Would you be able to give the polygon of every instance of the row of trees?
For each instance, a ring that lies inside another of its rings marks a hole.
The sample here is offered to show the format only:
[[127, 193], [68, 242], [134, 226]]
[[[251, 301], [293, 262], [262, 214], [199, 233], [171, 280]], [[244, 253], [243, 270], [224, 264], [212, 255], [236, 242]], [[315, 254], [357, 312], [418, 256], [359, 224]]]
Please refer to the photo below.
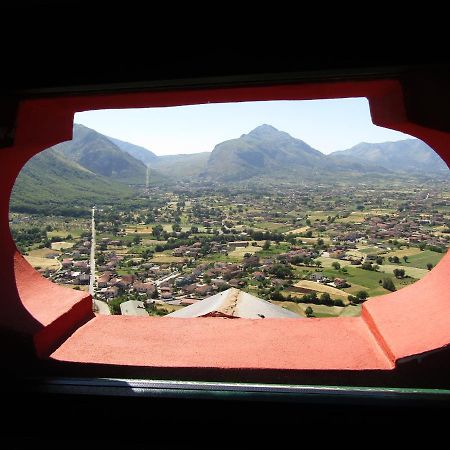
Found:
[[304, 295], [300, 297], [289, 295], [285, 297], [278, 289], [270, 295], [270, 299], [277, 301], [291, 301], [297, 303], [311, 303], [319, 305], [333, 306], [337, 306], [344, 307], [345, 305], [343, 299], [332, 299], [329, 293], [322, 293], [319, 297], [316, 292], [312, 292]]

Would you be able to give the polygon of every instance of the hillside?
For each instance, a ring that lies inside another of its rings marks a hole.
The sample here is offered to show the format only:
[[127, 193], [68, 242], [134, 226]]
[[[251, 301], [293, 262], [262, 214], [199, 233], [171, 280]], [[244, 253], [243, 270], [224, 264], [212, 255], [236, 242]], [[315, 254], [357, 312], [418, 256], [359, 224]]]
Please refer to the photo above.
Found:
[[311, 147], [301, 140], [293, 138], [287, 133], [280, 131], [269, 125], [261, 125], [249, 133], [243, 135], [239, 138], [226, 141], [216, 145], [207, 163], [206, 169], [202, 175], [207, 178], [222, 181], [231, 181], [245, 179], [260, 175], [272, 175], [283, 170], [288, 174], [301, 173], [305, 174], [325, 169], [330, 166], [325, 155]]
[[10, 211], [32, 213], [36, 212], [52, 214], [64, 214], [70, 212], [76, 212], [77, 208], [85, 212], [95, 203], [113, 203], [121, 200], [132, 194], [131, 189], [122, 184], [95, 174], [73, 161], [67, 159], [52, 147], [36, 155], [28, 162], [19, 174], [12, 193], [10, 205]]
[[417, 139], [408, 139], [399, 141], [380, 143], [361, 143], [349, 149], [331, 153], [328, 157], [338, 161], [346, 161], [350, 160], [363, 164], [370, 163], [397, 172], [442, 172], [446, 173], [448, 169], [444, 161], [425, 143]]
[[140, 185], [145, 184], [146, 174], [146, 166], [128, 153], [122, 150], [107, 137], [82, 125], [74, 124], [73, 140], [58, 144], [53, 147], [57, 152], [70, 159], [94, 173], [124, 183], [132, 185]]

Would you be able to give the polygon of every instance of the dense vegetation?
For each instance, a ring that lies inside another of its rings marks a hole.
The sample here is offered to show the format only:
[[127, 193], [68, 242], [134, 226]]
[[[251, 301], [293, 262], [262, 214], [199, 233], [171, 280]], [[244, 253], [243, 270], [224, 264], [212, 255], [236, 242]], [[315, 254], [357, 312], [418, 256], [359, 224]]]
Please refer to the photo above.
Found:
[[20, 173], [13, 190], [11, 198], [11, 211], [15, 212], [32, 213], [47, 215], [51, 214], [76, 217], [89, 217], [91, 204], [100, 203], [110, 204], [120, 201], [124, 201], [132, 195], [131, 189], [122, 184], [93, 173], [76, 163], [65, 158], [53, 149], [48, 149], [33, 157], [25, 166]]

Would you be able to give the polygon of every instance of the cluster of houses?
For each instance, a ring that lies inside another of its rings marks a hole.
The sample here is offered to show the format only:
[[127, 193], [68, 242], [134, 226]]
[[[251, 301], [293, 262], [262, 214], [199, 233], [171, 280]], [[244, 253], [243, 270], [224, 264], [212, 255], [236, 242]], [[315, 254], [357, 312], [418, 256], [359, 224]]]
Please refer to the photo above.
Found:
[[437, 246], [447, 245], [447, 241], [441, 236], [436, 236], [435, 231], [432, 227], [445, 225], [445, 221], [442, 214], [425, 215], [423, 214], [411, 214], [406, 217], [401, 214], [394, 214], [387, 216], [369, 216], [361, 222], [333, 223], [329, 224], [317, 223], [310, 224], [312, 228], [326, 227], [326, 233], [332, 238], [332, 242], [345, 244], [349, 248], [356, 248], [356, 244], [362, 242], [373, 244], [378, 242], [399, 239], [403, 240], [412, 244], [417, 244], [424, 243]]

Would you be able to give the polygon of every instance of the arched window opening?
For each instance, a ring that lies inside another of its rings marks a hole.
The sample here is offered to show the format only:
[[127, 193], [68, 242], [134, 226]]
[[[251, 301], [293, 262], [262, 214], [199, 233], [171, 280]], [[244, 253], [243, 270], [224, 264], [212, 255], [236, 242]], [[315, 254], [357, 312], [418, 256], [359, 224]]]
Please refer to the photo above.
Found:
[[10, 226], [16, 245], [30, 264], [49, 280], [73, 289], [89, 291], [94, 298], [94, 310], [99, 314], [146, 316], [248, 318], [252, 319], [349, 317], [361, 315], [361, 305], [368, 299], [402, 289], [425, 277], [446, 253], [450, 234], [450, 190], [447, 166], [437, 154], [420, 140], [372, 125], [366, 99], [312, 101], [277, 101], [215, 104], [133, 110], [90, 111], [76, 114], [72, 141], [63, 142], [32, 157], [19, 175], [11, 198]]

